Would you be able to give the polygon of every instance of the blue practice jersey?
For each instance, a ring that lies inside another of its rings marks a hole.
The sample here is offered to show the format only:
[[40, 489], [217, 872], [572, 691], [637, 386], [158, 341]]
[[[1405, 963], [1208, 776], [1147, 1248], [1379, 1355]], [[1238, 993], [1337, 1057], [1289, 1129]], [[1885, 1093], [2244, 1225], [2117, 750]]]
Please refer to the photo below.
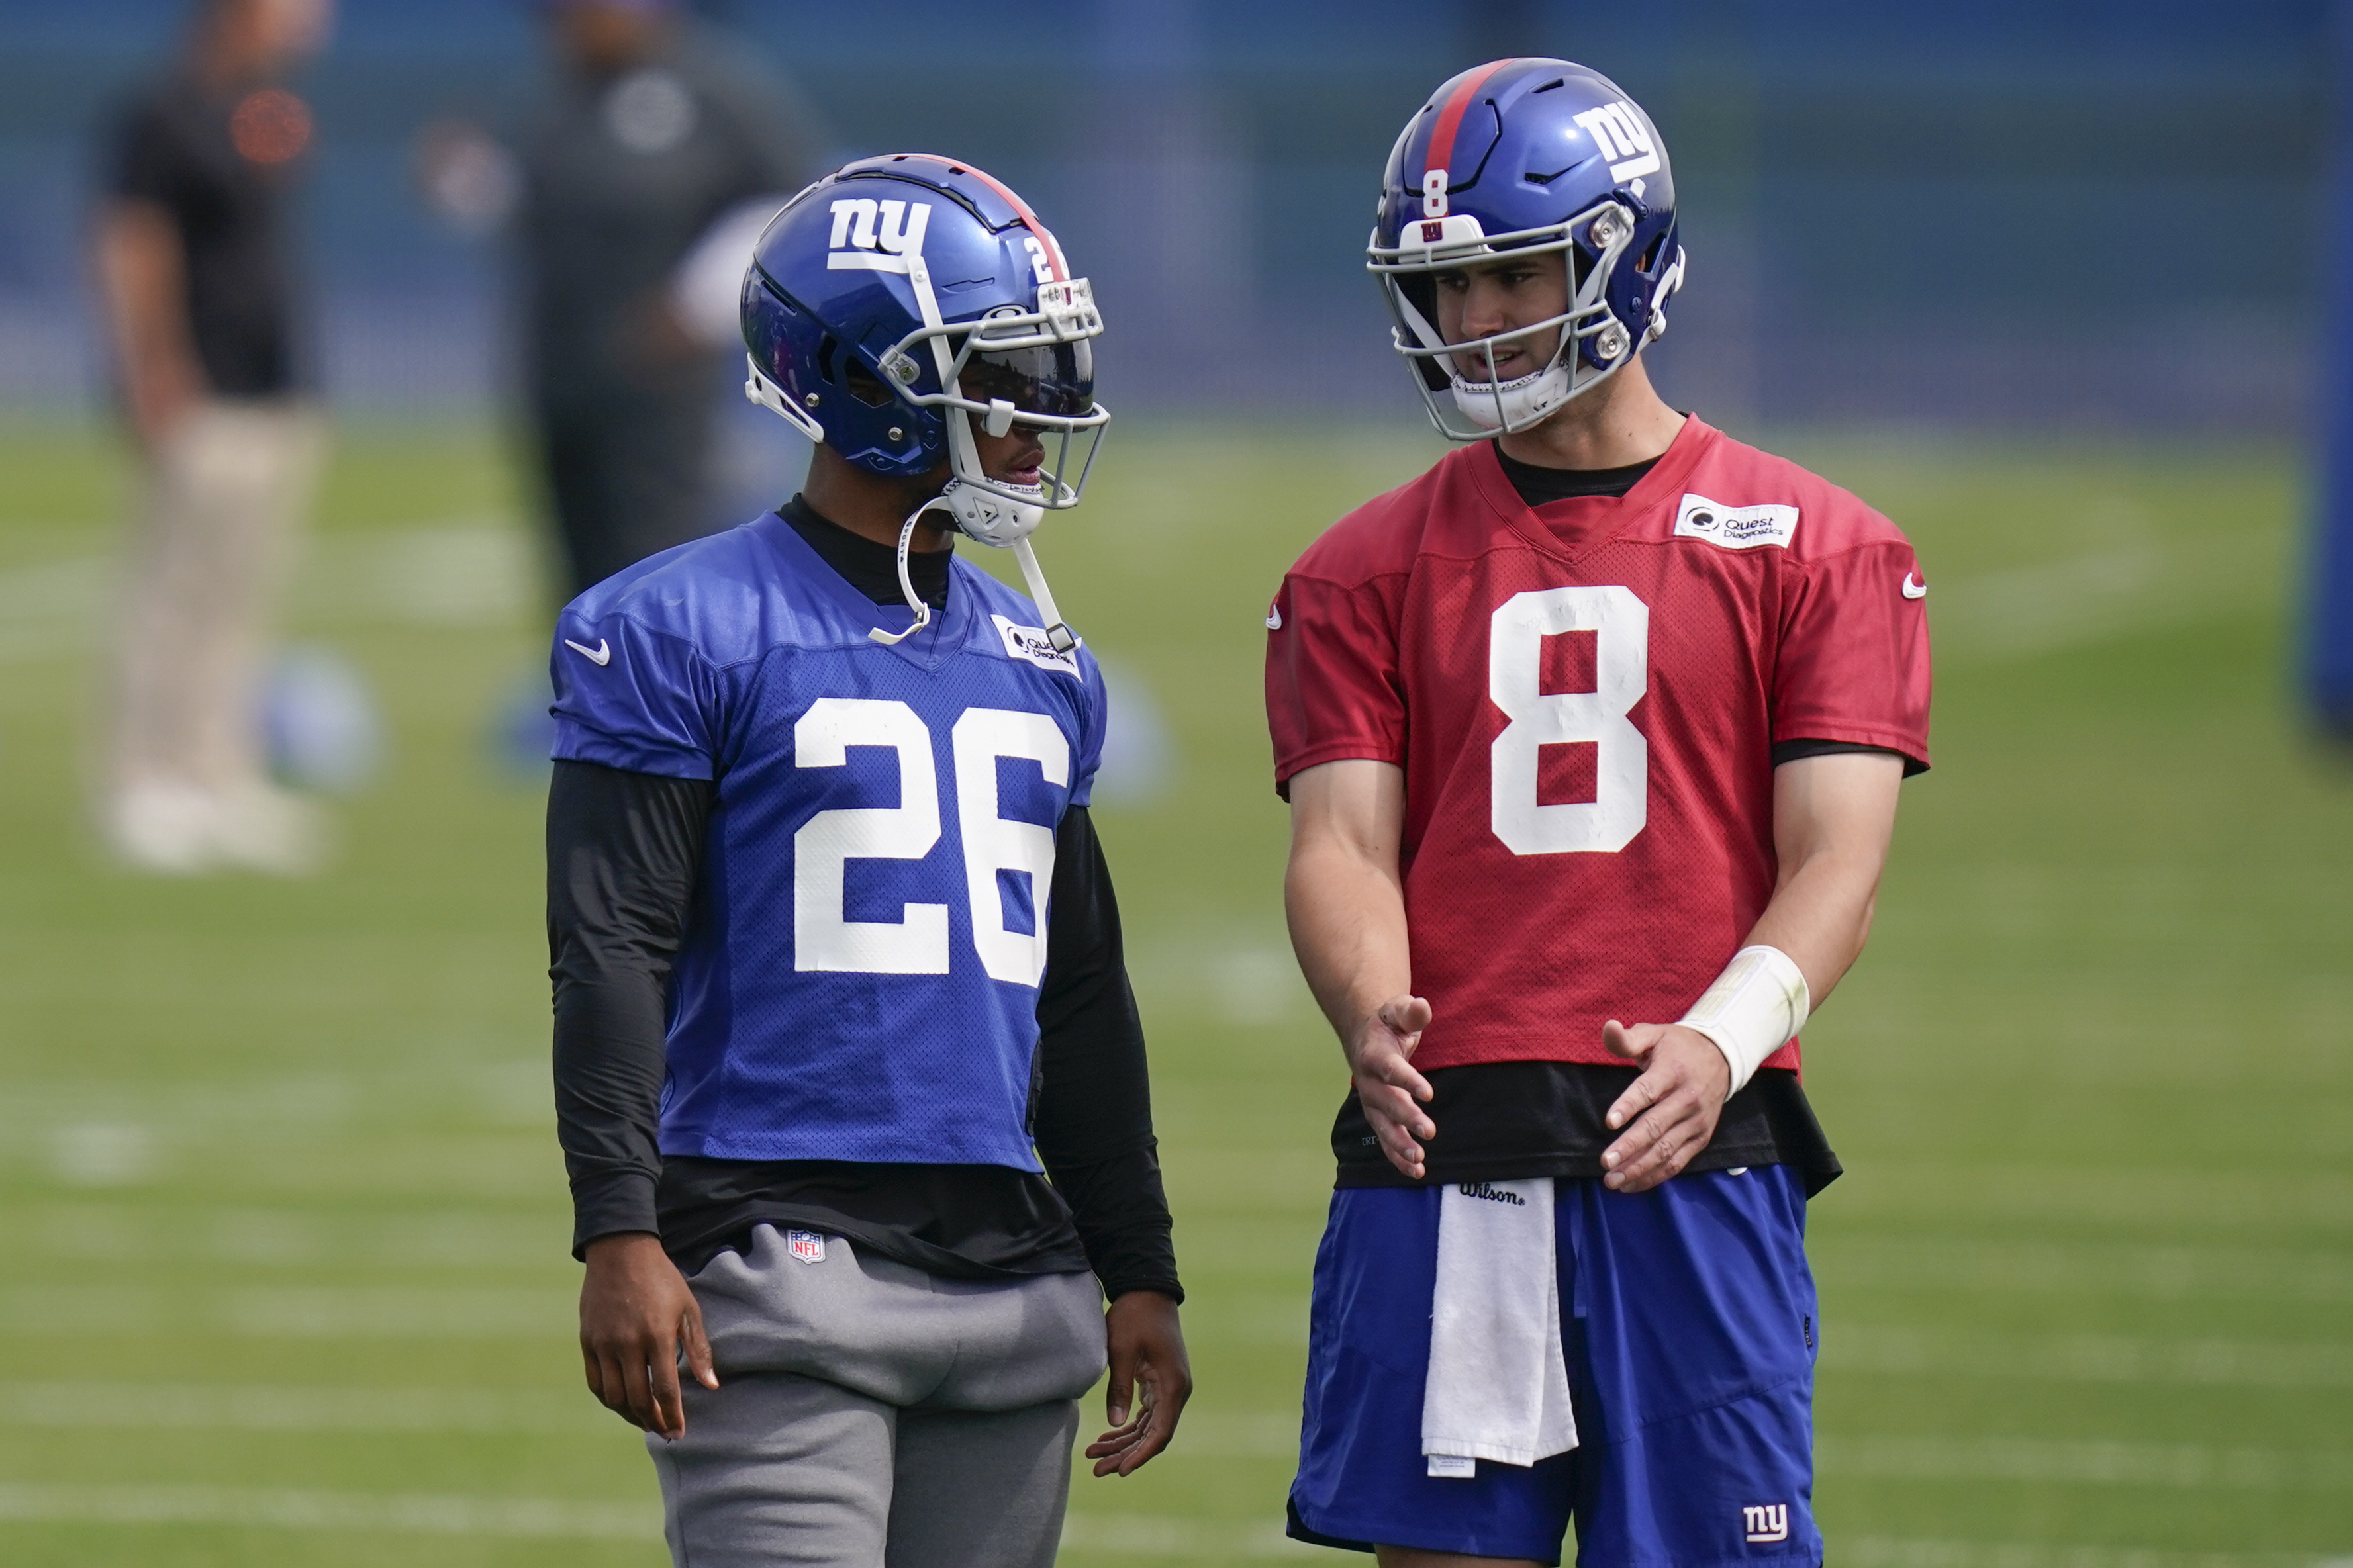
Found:
[[1071, 805], [1085, 805], [1105, 733], [1105, 690], [1088, 651], [1055, 654], [1029, 601], [961, 560], [954, 562], [946, 610], [908, 642], [886, 647], [868, 633], [907, 628], [911, 611], [869, 601], [774, 514], [656, 556], [588, 591], [561, 616], [553, 657], [557, 759], [715, 783], [716, 794], [691, 916], [671, 980], [660, 1152], [723, 1159], [988, 1163], [1039, 1170], [1026, 1125], [1058, 822]]

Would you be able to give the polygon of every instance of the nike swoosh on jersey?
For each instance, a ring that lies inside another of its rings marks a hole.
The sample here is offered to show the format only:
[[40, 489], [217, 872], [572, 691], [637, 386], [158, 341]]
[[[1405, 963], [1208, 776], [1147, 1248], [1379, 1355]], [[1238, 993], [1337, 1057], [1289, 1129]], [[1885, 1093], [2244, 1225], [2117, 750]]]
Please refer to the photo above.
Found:
[[1265, 626], [1270, 630], [1281, 630], [1283, 621], [1278, 605], [1271, 608], [1265, 619]]
[[1902, 594], [1908, 599], [1924, 599], [1928, 590], [1926, 584], [1917, 580], [1915, 574], [1908, 572], [1902, 586]]
[[608, 664], [611, 657], [608, 639], [601, 637], [598, 645], [592, 648], [567, 638], [565, 645], [579, 653], [600, 667]]

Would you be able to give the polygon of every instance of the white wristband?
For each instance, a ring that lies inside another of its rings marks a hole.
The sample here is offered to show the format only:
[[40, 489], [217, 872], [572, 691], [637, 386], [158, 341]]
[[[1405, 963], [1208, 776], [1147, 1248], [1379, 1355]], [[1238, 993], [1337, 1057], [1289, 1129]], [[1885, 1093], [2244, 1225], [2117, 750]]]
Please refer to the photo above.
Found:
[[1708, 1037], [1725, 1056], [1732, 1075], [1727, 1096], [1745, 1086], [1759, 1065], [1799, 1032], [1810, 1012], [1810, 994], [1801, 971], [1788, 956], [1775, 947], [1758, 944], [1741, 949], [1679, 1023]]

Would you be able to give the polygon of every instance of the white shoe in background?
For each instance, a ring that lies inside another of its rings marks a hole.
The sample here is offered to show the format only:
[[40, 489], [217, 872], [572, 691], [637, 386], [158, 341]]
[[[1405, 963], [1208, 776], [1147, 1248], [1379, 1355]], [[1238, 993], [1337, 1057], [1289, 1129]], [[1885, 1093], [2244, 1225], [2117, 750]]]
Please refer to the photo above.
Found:
[[101, 827], [109, 850], [126, 868], [154, 875], [190, 876], [225, 869], [243, 869], [286, 877], [311, 876], [322, 868], [329, 855], [328, 824], [317, 806], [293, 794], [260, 783], [216, 792], [179, 784], [145, 784], [124, 790], [105, 807]]
[[147, 784], [129, 786], [106, 805], [100, 826], [110, 852], [128, 868], [154, 875], [190, 876], [215, 869], [215, 799], [210, 793], [193, 786], [175, 784]]
[[316, 874], [328, 859], [328, 830], [324, 816], [314, 805], [295, 795], [263, 784], [223, 791], [212, 798], [211, 849], [217, 864], [279, 876], [301, 877]]

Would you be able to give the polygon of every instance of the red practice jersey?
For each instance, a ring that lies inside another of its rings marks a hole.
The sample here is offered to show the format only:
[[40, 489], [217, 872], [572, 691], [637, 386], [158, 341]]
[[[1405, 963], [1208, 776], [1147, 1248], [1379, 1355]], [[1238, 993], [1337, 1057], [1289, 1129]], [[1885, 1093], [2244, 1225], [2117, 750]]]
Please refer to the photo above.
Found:
[[[1683, 1015], [1740, 945], [1775, 889], [1771, 752], [1775, 742], [1810, 738], [1888, 748], [1925, 767], [1931, 682], [1923, 582], [1912, 546], [1888, 519], [1805, 469], [1735, 441], [1694, 417], [1628, 495], [1525, 505], [1486, 441], [1453, 451], [1419, 479], [1349, 513], [1319, 539], [1288, 574], [1268, 619], [1267, 700], [1279, 787], [1302, 770], [1338, 759], [1377, 759], [1404, 769], [1406, 811], [1401, 855], [1414, 988], [1434, 1009], [1414, 1063], [1420, 1069], [1521, 1058], [1614, 1063], [1600, 1041], [1603, 1021], [1672, 1022]], [[1797, 1068], [1795, 1040], [1766, 1065]]]

